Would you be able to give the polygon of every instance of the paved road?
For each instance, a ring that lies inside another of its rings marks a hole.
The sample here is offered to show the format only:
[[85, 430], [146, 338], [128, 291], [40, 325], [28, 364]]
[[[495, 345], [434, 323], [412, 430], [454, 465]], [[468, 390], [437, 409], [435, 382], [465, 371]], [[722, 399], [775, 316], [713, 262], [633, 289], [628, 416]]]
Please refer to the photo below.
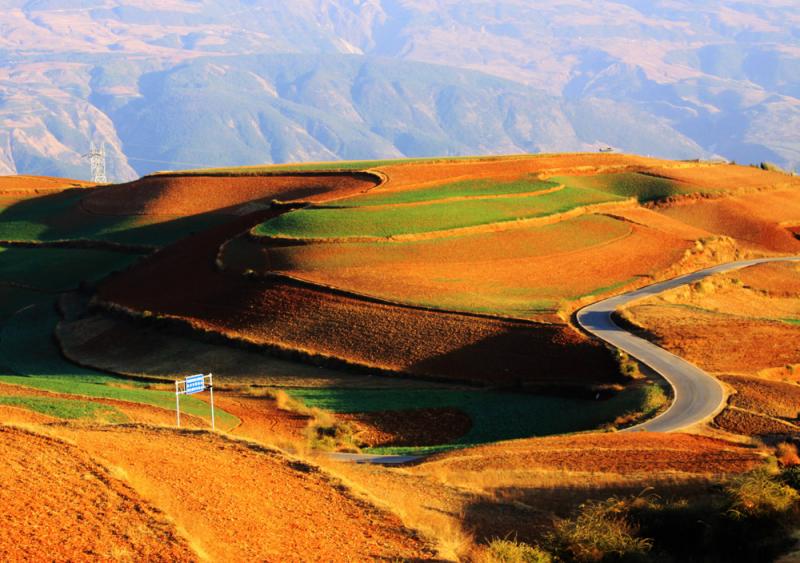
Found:
[[[719, 265], [655, 284], [592, 304], [578, 311], [577, 318], [579, 325], [592, 334], [638, 359], [664, 377], [673, 388], [674, 400], [668, 409], [660, 415], [646, 422], [624, 430], [627, 431], [675, 432], [705, 420], [720, 412], [725, 407], [725, 396], [723, 388], [717, 380], [696, 366], [657, 346], [624, 330], [613, 322], [611, 315], [617, 309], [639, 299], [656, 295], [670, 289], [692, 283], [715, 274], [728, 272], [763, 263], [786, 261], [800, 261], [800, 257], [784, 257], [746, 260]], [[401, 464], [418, 460], [425, 456], [404, 456], [357, 454], [330, 454], [334, 459], [359, 463], [386, 464]]]
[[736, 270], [761, 263], [783, 261], [800, 261], [800, 257], [785, 257], [747, 260], [728, 263], [702, 270], [595, 303], [580, 310], [577, 314], [577, 321], [585, 330], [636, 358], [653, 369], [668, 381], [674, 391], [674, 400], [668, 409], [657, 417], [626, 430], [633, 431], [671, 432], [680, 430], [707, 419], [722, 410], [725, 405], [725, 395], [722, 385], [714, 378], [696, 366], [657, 346], [624, 330], [613, 322], [611, 315], [617, 309], [639, 299], [655, 295], [670, 289], [691, 283], [712, 275]]

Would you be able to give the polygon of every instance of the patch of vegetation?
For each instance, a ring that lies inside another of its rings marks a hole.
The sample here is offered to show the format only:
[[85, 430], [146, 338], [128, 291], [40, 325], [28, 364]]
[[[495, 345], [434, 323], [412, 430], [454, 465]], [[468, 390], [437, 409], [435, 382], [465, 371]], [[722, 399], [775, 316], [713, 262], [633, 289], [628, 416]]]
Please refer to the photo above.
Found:
[[665, 500], [648, 492], [637, 496], [613, 497], [605, 501], [584, 503], [570, 518], [559, 520], [542, 545], [561, 560], [585, 562], [618, 561], [689, 562], [770, 561], [794, 545], [793, 532], [798, 523], [798, 494], [786, 485], [784, 477], [759, 469], [734, 479], [724, 486], [714, 486], [690, 499]]
[[182, 218], [127, 216], [105, 216], [88, 214], [80, 208], [80, 200], [86, 195], [80, 190], [73, 190], [20, 201], [0, 210], [0, 240], [18, 241], [98, 240], [124, 244], [161, 246], [175, 241], [191, 233], [211, 227], [221, 222], [225, 218], [209, 214]]
[[648, 391], [642, 386], [625, 390], [606, 400], [590, 400], [494, 391], [431, 389], [392, 389], [380, 390], [358, 389], [291, 389], [288, 393], [308, 406], [336, 413], [351, 413], [438, 408], [456, 408], [467, 414], [473, 422], [473, 428], [455, 443], [429, 448], [396, 447], [371, 449], [377, 453], [415, 454], [510, 439], [568, 433], [596, 428], [612, 422], [622, 413], [642, 410], [648, 398]]
[[494, 539], [488, 545], [484, 559], [486, 563], [552, 563], [554, 558], [550, 554], [538, 547], [529, 545], [525, 543], [509, 539]]
[[111, 406], [100, 404], [94, 402], [78, 400], [71, 400], [59, 398], [28, 396], [0, 396], [0, 405], [4, 405], [22, 408], [57, 418], [74, 420], [79, 419], [110, 423], [123, 423], [128, 421], [128, 417], [116, 408]]
[[[55, 343], [52, 334], [59, 319], [52, 297], [40, 296], [39, 300], [16, 314], [5, 323], [0, 334], [0, 364], [7, 367], [9, 373], [0, 374], [0, 382], [78, 396], [113, 399], [151, 405], [169, 410], [176, 408], [174, 392], [151, 389], [148, 385], [77, 366], [64, 359]], [[208, 404], [192, 397], [186, 397], [181, 402], [182, 411], [208, 419], [210, 415]], [[219, 409], [214, 410], [221, 427], [234, 427], [238, 422], [237, 418]]]
[[568, 188], [547, 194], [493, 199], [466, 200], [407, 207], [387, 208], [307, 208], [285, 214], [261, 224], [252, 231], [256, 234], [263, 236], [315, 239], [359, 237], [371, 237], [386, 238], [393, 236], [439, 231], [540, 217], [561, 213], [583, 206], [621, 200], [617, 196], [580, 188]]
[[499, 182], [487, 180], [474, 180], [451, 183], [425, 188], [395, 192], [386, 192], [380, 189], [374, 190], [366, 194], [347, 199], [339, 200], [332, 205], [336, 207], [356, 207], [428, 202], [450, 198], [506, 195], [532, 193], [558, 187], [557, 183], [530, 178], [509, 182]]
[[645, 554], [651, 550], [653, 541], [649, 539], [638, 537], [639, 529], [628, 516], [628, 501], [616, 498], [600, 502], [588, 502], [580, 506], [576, 515], [572, 518], [557, 520], [553, 531], [547, 539], [547, 546], [563, 560], [581, 562], [598, 562], [613, 558], [625, 560], [643, 560]]
[[555, 177], [551, 179], [567, 186], [586, 188], [592, 189], [624, 197], [634, 197], [641, 203], [655, 201], [679, 194], [697, 192], [699, 189], [667, 179], [640, 173], [622, 173], [618, 174], [606, 174], [587, 176], [571, 176]]
[[107, 251], [87, 249], [43, 248], [16, 248], [0, 247], [0, 282], [24, 285], [47, 291], [63, 291], [77, 288], [82, 281], [94, 282], [105, 276], [108, 272], [125, 269], [139, 258], [134, 255]]

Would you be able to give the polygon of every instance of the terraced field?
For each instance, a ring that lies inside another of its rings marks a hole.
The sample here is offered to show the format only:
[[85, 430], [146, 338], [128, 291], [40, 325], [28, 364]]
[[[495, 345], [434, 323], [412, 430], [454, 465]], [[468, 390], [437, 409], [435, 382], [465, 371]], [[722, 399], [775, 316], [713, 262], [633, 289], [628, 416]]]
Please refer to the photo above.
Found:
[[[46, 499], [25, 518], [39, 526], [52, 507], [70, 507], [62, 528], [84, 533], [81, 521], [90, 523], [97, 557], [151, 557], [156, 540], [175, 559], [254, 559], [319, 558], [338, 560], [455, 558], [463, 545], [472, 546], [521, 531], [537, 539], [554, 521], [546, 503], [561, 499], [576, 509], [587, 495], [638, 492], [656, 480], [670, 491], [687, 490], [760, 465], [765, 451], [706, 437], [603, 433], [545, 437], [631, 423], [664, 407], [664, 390], [571, 325], [570, 314], [587, 301], [733, 258], [798, 251], [798, 179], [750, 168], [595, 154], [395, 161], [220, 170], [154, 176], [130, 184], [97, 189], [77, 182], [24, 179], [0, 183], [0, 423], [25, 424], [29, 432], [0, 426], [0, 455], [26, 470], [2, 478], [30, 496], [0, 499], [19, 513], [31, 498]], [[796, 435], [798, 297], [800, 277], [787, 266], [769, 265], [635, 306], [632, 318], [673, 351], [713, 369], [736, 393], [715, 426], [771, 441]], [[322, 469], [268, 447], [273, 443], [304, 455], [310, 446], [352, 449], [364, 435], [377, 453], [440, 453], [419, 467], [390, 472], [376, 468]], [[175, 431], [173, 380], [189, 370], [216, 373], [218, 429], [237, 437], [207, 434], [209, 404], [197, 397], [181, 400], [188, 430]], [[73, 543], [0, 539], [0, 556], [81, 558]], [[58, 466], [60, 488], [32, 476]], [[367, 497], [330, 476], [329, 471], [342, 471]], [[137, 506], [135, 522], [117, 518]], [[718, 333], [737, 335], [709, 345]], [[376, 507], [375, 502], [395, 508], [397, 516]], [[484, 535], [467, 538], [461, 527]], [[204, 476], [213, 467], [212, 488]]]

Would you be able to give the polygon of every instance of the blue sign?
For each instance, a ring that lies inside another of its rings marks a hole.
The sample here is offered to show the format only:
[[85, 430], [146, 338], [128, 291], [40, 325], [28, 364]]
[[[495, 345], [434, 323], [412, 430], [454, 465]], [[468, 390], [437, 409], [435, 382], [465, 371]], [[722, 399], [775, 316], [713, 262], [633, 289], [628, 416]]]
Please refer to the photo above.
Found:
[[185, 377], [185, 394], [189, 395], [203, 392], [206, 388], [205, 381], [206, 375], [194, 375], [196, 376]]

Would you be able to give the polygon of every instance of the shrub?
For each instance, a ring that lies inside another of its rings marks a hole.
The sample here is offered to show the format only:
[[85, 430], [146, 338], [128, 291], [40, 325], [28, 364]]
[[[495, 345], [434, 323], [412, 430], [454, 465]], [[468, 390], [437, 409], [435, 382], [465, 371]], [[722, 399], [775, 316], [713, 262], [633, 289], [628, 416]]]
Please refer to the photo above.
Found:
[[652, 548], [652, 540], [636, 537], [639, 529], [628, 520], [628, 503], [624, 500], [613, 498], [603, 502], [589, 502], [581, 505], [575, 518], [559, 520], [555, 523], [555, 530], [547, 537], [553, 552], [565, 559], [581, 562], [598, 562], [613, 556], [630, 560], [641, 558]]
[[800, 457], [798, 454], [797, 445], [790, 443], [779, 443], [776, 448], [776, 455], [778, 463], [783, 467], [790, 467], [800, 465]]
[[626, 377], [632, 379], [640, 379], [643, 377], [639, 368], [638, 362], [630, 357], [627, 353], [621, 350], [617, 350], [616, 355], [618, 364], [619, 364], [621, 373]]
[[761, 162], [759, 167], [763, 170], [768, 171], [778, 172], [785, 173], [785, 172], [781, 167], [776, 164], [769, 162]]
[[553, 559], [551, 555], [538, 547], [508, 539], [495, 539], [489, 544], [485, 559], [486, 563], [552, 563]]
[[726, 492], [731, 501], [730, 514], [737, 517], [749, 516], [758, 517], [764, 517], [785, 512], [792, 508], [798, 497], [797, 491], [776, 479], [765, 470], [759, 469], [737, 478], [726, 487]]

